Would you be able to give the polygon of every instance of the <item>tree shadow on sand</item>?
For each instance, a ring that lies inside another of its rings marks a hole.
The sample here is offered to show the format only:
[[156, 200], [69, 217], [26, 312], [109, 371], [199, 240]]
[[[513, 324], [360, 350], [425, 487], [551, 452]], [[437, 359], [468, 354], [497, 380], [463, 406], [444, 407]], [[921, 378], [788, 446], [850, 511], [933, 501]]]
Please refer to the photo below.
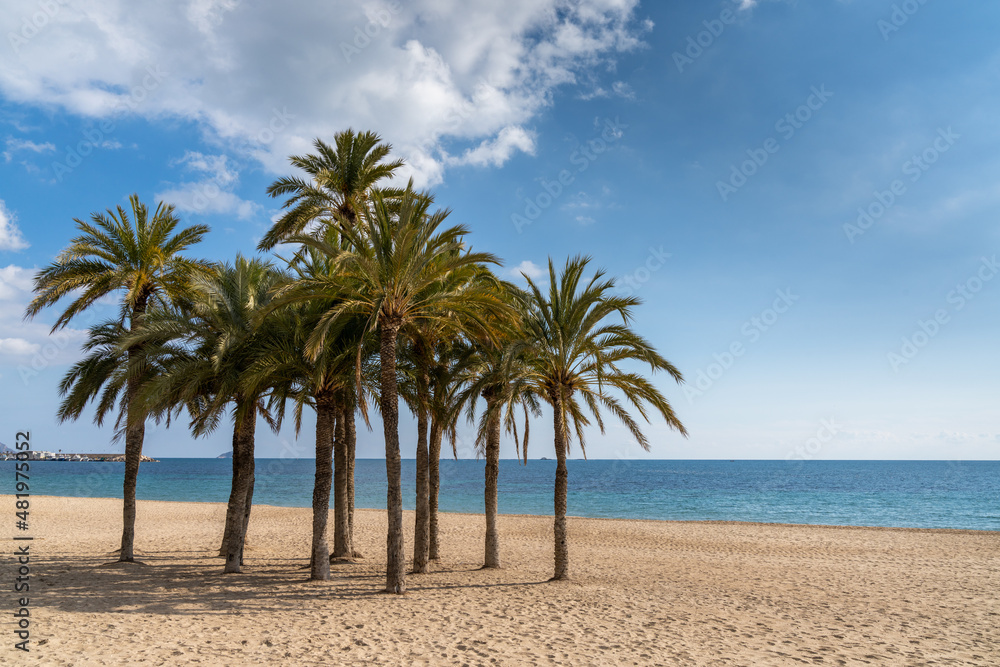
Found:
[[[102, 557], [48, 557], [37, 563], [37, 580], [44, 593], [45, 605], [65, 612], [184, 615], [269, 613], [295, 609], [316, 600], [361, 599], [383, 595], [385, 582], [384, 564], [365, 564], [364, 569], [343, 566], [332, 569], [330, 581], [311, 581], [303, 574], [302, 565], [308, 566], [308, 558], [268, 559], [262, 563], [248, 559], [244, 574], [223, 574], [214, 553], [202, 551], [151, 551], [143, 554], [145, 563], [102, 562]], [[416, 594], [422, 591], [499, 588], [539, 585], [545, 581], [493, 581], [456, 583], [434, 580], [440, 575], [488, 572], [477, 568], [445, 568], [427, 574], [407, 577], [408, 592]]]

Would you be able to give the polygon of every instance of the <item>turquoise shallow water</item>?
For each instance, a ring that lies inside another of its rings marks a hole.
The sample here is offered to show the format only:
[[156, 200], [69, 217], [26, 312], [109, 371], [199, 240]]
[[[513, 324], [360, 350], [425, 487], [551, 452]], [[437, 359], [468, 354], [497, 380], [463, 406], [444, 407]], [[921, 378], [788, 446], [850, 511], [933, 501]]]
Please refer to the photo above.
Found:
[[[1000, 530], [1000, 462], [842, 461], [775, 461], [569, 460], [569, 513], [574, 516], [686, 520], [727, 520], [760, 522]], [[209, 502], [227, 502], [231, 478], [231, 461], [215, 459], [168, 459], [141, 465], [137, 494], [140, 499]], [[123, 463], [31, 462], [31, 493], [37, 495], [122, 498]], [[551, 515], [555, 461], [532, 460], [525, 466], [514, 460], [503, 460], [500, 467], [499, 506], [501, 513]], [[258, 459], [254, 503], [298, 507], [310, 507], [315, 462], [310, 459]], [[441, 460], [441, 511], [482, 513], [484, 509], [482, 460]], [[356, 472], [356, 505], [365, 508], [385, 508], [385, 469], [383, 460], [358, 460]], [[403, 460], [405, 507], [413, 509], [415, 461]], [[14, 493], [14, 462], [0, 462], [0, 493]]]

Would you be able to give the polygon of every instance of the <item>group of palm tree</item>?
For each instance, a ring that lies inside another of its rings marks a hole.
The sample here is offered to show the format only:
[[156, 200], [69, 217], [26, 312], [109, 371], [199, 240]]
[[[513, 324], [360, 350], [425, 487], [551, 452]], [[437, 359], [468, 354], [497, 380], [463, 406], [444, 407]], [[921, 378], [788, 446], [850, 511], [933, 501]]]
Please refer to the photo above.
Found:
[[[466, 226], [446, 226], [449, 210], [435, 210], [431, 193], [384, 186], [404, 163], [389, 160], [391, 148], [374, 133], [338, 132], [332, 145], [315, 140], [315, 153], [289, 159], [305, 175], [280, 178], [267, 191], [272, 197], [286, 197], [282, 214], [261, 241], [257, 250], [284, 252], [273, 259], [237, 257], [230, 264], [193, 259], [185, 253], [209, 231], [204, 225], [182, 227], [172, 207], [161, 202], [153, 213], [133, 194], [129, 209], [120, 206], [76, 222], [80, 234], [35, 279], [35, 297], [25, 313], [29, 318], [66, 297], [72, 300], [53, 325], [53, 332], [110, 295], [121, 296], [119, 315], [90, 329], [83, 356], [61, 381], [60, 420], [75, 420], [94, 402], [97, 425], [114, 415], [115, 437], [125, 439], [124, 509], [120, 561], [133, 563], [136, 484], [146, 421], [186, 418], [195, 437], [210, 433], [228, 418], [232, 421], [233, 479], [220, 550], [226, 573], [241, 573], [254, 487], [254, 442], [258, 417], [277, 432], [290, 406], [296, 434], [307, 409], [315, 410], [315, 471], [310, 578], [329, 580], [331, 563], [360, 557], [353, 544], [356, 416], [368, 423], [373, 408], [383, 422], [387, 482], [387, 593], [405, 592], [399, 413], [400, 397], [416, 419], [416, 504], [412, 572], [421, 574], [440, 554], [438, 531], [439, 460], [444, 439], [454, 444], [461, 419], [477, 423], [476, 444], [485, 461], [485, 568], [500, 568], [500, 542], [497, 527], [497, 483], [502, 432], [508, 432], [527, 461], [529, 423], [547, 403], [553, 415], [557, 467], [554, 504], [555, 580], [568, 577], [566, 522], [567, 454], [573, 438], [584, 449], [584, 430], [593, 423], [604, 433], [603, 411], [616, 416], [645, 450], [650, 446], [630, 408], [647, 423], [653, 411], [679, 432], [686, 432], [661, 391], [634, 368], [637, 361], [681, 381], [681, 374], [629, 326], [636, 298], [616, 295], [613, 282], [598, 271], [586, 278], [588, 258], [570, 258], [559, 272], [549, 259], [547, 291], [526, 276], [527, 291], [501, 279], [489, 268], [501, 264], [497, 257], [468, 247]], [[332, 491], [334, 523], [331, 553], [328, 529]]]

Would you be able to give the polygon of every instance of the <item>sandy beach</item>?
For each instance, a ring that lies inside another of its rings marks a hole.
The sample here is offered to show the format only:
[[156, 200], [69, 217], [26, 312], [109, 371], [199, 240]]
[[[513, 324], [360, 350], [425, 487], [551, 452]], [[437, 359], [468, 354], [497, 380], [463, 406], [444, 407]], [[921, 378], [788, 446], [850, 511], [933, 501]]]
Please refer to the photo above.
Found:
[[[14, 651], [12, 557], [4, 558], [5, 620], [0, 663], [59, 665], [289, 664], [624, 665], [997, 665], [1000, 660], [1000, 533], [716, 523], [570, 519], [571, 582], [549, 583], [552, 565], [551, 518], [501, 515], [503, 570], [481, 571], [483, 517], [445, 513], [441, 518], [442, 560], [432, 564], [431, 574], [408, 576], [409, 593], [399, 597], [379, 593], [384, 585], [385, 519], [383, 511], [358, 510], [355, 542], [366, 558], [336, 566], [330, 582], [307, 582], [311, 510], [257, 506], [249, 528], [246, 574], [223, 576], [218, 551], [225, 505], [139, 501], [136, 546], [143, 565], [108, 565], [120, 534], [120, 500], [33, 497], [31, 503], [31, 652]], [[410, 540], [413, 518], [408, 511], [405, 518]], [[13, 496], [1, 497], [13, 509]]]

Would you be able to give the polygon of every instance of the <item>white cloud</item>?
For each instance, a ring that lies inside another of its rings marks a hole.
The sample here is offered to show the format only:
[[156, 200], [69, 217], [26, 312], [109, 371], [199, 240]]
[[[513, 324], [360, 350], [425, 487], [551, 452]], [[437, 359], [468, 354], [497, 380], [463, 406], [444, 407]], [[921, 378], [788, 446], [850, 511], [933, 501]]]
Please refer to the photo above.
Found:
[[[0, 268], [0, 359], [17, 364], [17, 372], [11, 374], [29, 381], [26, 376], [33, 376], [52, 366], [70, 363], [79, 358], [80, 347], [88, 334], [84, 329], [68, 328], [50, 334], [51, 323], [55, 318], [54, 312], [47, 312], [34, 319], [25, 321], [23, 316], [32, 296], [33, 278], [38, 269], [11, 265]], [[86, 311], [73, 322], [77, 326], [87, 327], [95, 323], [97, 315], [92, 311]]]
[[27, 341], [21, 338], [0, 338], [0, 354], [15, 356], [26, 356], [36, 354], [41, 350], [41, 345]]
[[[287, 155], [309, 151], [313, 137], [327, 138], [346, 127], [377, 130], [396, 147], [420, 187], [440, 181], [448, 164], [500, 165], [518, 151], [534, 150], [525, 128], [550, 103], [556, 87], [592, 80], [593, 72], [607, 72], [617, 54], [637, 48], [650, 24], [634, 20], [638, 0], [514, 0], [470, 5], [459, 0], [420, 0], [398, 4], [381, 1], [316, 3], [298, 0], [280, 4], [211, 0], [155, 4], [110, 0], [98, 3], [66, 0], [43, 28], [16, 48], [0, 49], [0, 92], [9, 102], [62, 108], [85, 117], [105, 118], [126, 110], [149, 119], [176, 118], [197, 122], [222, 149], [260, 160], [271, 172], [287, 172]], [[0, 0], [0, 34], [19, 33], [27, 9], [19, 0]], [[451, 163], [445, 146], [459, 158]]]
[[882, 429], [849, 429], [840, 431], [836, 434], [842, 438], [870, 443], [897, 443], [910, 441], [914, 438], [914, 434], [901, 434], [894, 431]]
[[17, 266], [12, 264], [6, 267], [0, 268], [0, 300], [5, 300], [24, 299], [27, 294], [30, 294], [33, 288], [33, 278], [35, 270]]
[[635, 99], [635, 93], [633, 88], [627, 83], [621, 81], [617, 81], [612, 84], [612, 90], [616, 95], [625, 99], [631, 100]]
[[236, 9], [239, 4], [238, 0], [192, 0], [189, 5], [186, 14], [189, 21], [198, 28], [200, 32], [208, 36], [213, 34], [215, 27], [221, 24], [225, 17], [223, 13]]
[[238, 173], [231, 167], [228, 156], [222, 155], [207, 155], [193, 151], [187, 151], [184, 156], [172, 164], [183, 165], [186, 170], [206, 176], [198, 180], [181, 183], [156, 194], [156, 199], [175, 205], [178, 210], [203, 214], [234, 214], [242, 220], [253, 216], [258, 207], [255, 203], [239, 198], [232, 190], [238, 183]]
[[951, 444], [961, 444], [972, 443], [992, 439], [1000, 439], [1000, 434], [980, 433], [970, 433], [958, 431], [942, 431], [933, 436], [936, 439]]
[[494, 140], [484, 140], [477, 148], [468, 150], [459, 158], [452, 158], [448, 160], [448, 164], [466, 164], [478, 166], [502, 166], [516, 150], [533, 155], [535, 151], [534, 134], [527, 131], [520, 127], [509, 126], [502, 129]]
[[242, 199], [233, 193], [221, 190], [211, 180], [201, 182], [185, 183], [175, 188], [156, 193], [156, 200], [172, 204], [180, 211], [202, 214], [217, 214], [224, 215], [233, 214], [242, 219], [247, 219], [253, 216], [258, 207], [255, 203]]
[[6, 141], [6, 150], [2, 153], [6, 162], [10, 162], [13, 158], [14, 154], [20, 151], [27, 151], [37, 153], [55, 151], [54, 143], [46, 142], [41, 144], [28, 140], [9, 137]]
[[628, 83], [621, 81], [616, 81], [612, 83], [611, 90], [609, 90], [599, 86], [590, 91], [580, 95], [580, 99], [589, 100], [599, 98], [607, 98], [614, 96], [629, 100], [635, 100], [635, 94], [634, 90]]
[[224, 155], [206, 155], [196, 151], [187, 151], [183, 157], [173, 162], [175, 165], [179, 164], [183, 165], [189, 170], [208, 174], [211, 180], [222, 186], [228, 186], [236, 183], [239, 175], [229, 166], [229, 158]]
[[536, 280], [544, 275], [546, 271], [529, 260], [526, 260], [521, 262], [518, 266], [514, 267], [509, 270], [509, 274], [513, 277], [518, 278], [522, 278], [522, 274], [533, 280]]
[[7, 209], [4, 201], [0, 198], [0, 250], [10, 250], [15, 251], [25, 249], [29, 247], [28, 243], [24, 238], [16, 223], [16, 219], [12, 212]]

